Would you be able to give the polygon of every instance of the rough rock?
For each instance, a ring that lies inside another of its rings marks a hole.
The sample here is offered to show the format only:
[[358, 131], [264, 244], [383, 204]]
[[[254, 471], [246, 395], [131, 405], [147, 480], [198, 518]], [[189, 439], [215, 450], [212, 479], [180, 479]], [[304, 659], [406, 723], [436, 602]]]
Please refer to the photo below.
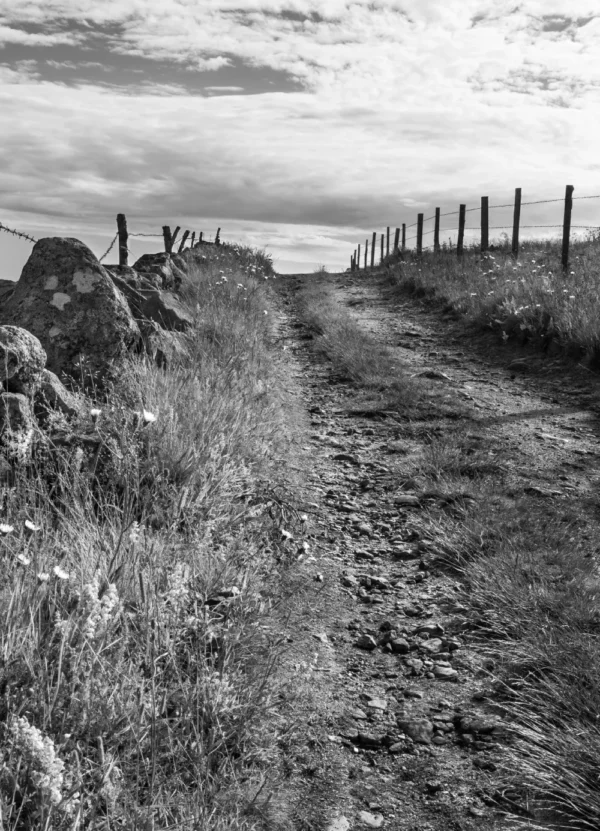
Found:
[[367, 827], [374, 828], [381, 828], [383, 824], [384, 818], [382, 814], [378, 813], [372, 813], [364, 810], [359, 812], [358, 817], [361, 824]]
[[81, 412], [83, 404], [80, 398], [66, 388], [55, 374], [49, 370], [45, 369], [42, 373], [39, 387], [36, 393], [34, 409], [38, 417], [45, 415], [49, 410], [56, 409], [68, 416], [74, 416]]
[[74, 238], [44, 238], [36, 243], [10, 300], [1, 307], [0, 324], [17, 324], [25, 328], [39, 339], [48, 356], [47, 368], [56, 373], [75, 374], [80, 359], [84, 359], [87, 365], [87, 372], [102, 377], [114, 363], [119, 361], [131, 346], [139, 340], [140, 333], [123, 296], [116, 288], [110, 276], [87, 246]]
[[111, 274], [115, 284], [125, 297], [134, 318], [151, 320], [158, 324], [165, 329], [182, 331], [190, 327], [193, 322], [193, 318], [173, 293], [159, 288], [153, 278], [158, 282], [157, 276], [152, 274], [138, 274], [132, 269], [125, 270], [122, 266], [119, 270], [111, 269]]
[[133, 268], [136, 272], [148, 272], [159, 276], [161, 283], [161, 288], [166, 289], [172, 288], [176, 290], [180, 287], [186, 277], [187, 267], [185, 260], [177, 254], [170, 255], [164, 252], [153, 254], [146, 254], [141, 257], [134, 263]]
[[0, 436], [6, 432], [15, 433], [22, 433], [28, 431], [34, 427], [34, 421], [29, 402], [26, 396], [20, 393], [7, 392], [0, 395]]
[[374, 650], [377, 646], [377, 642], [373, 637], [367, 634], [362, 634], [354, 643], [355, 647], [365, 650], [370, 651]]
[[42, 371], [46, 364], [47, 356], [39, 340], [27, 330], [16, 326], [0, 326], [0, 382], [6, 391], [28, 395], [35, 389], [39, 382]]
[[189, 354], [188, 343], [184, 334], [165, 330], [153, 321], [141, 321], [140, 326], [144, 351], [161, 367], [166, 367], [186, 358]]
[[16, 281], [0, 280], [0, 309], [4, 303], [8, 301], [14, 290], [16, 285]]
[[433, 723], [426, 719], [414, 718], [416, 719], [398, 719], [398, 725], [403, 732], [416, 743], [425, 744], [430, 744], [433, 734]]

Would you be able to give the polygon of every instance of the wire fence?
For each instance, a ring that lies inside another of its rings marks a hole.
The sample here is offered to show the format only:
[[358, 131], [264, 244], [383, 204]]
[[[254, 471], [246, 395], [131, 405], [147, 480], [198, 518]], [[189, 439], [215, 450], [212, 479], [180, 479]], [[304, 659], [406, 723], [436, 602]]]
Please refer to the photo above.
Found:
[[[173, 233], [168, 225], [162, 226], [162, 233], [129, 232], [127, 228], [127, 221], [124, 214], [118, 214], [117, 219], [117, 231], [106, 251], [99, 259], [101, 263], [109, 254], [119, 240], [119, 266], [128, 266], [128, 256], [132, 253], [128, 246], [128, 237], [139, 237], [163, 239], [166, 253], [171, 254], [179, 232], [182, 229], [178, 225]], [[185, 249], [188, 239], [190, 248], [197, 244], [221, 244], [220, 236], [221, 228], [218, 228], [213, 242], [204, 239], [204, 234], [201, 230], [196, 238], [196, 231], [185, 230], [182, 235], [177, 253], [181, 253]], [[39, 242], [33, 236], [9, 227], [0, 222], [0, 230], [17, 237], [25, 239], [33, 243]]]
[[[480, 231], [480, 252], [486, 252], [490, 248], [489, 231], [505, 231], [512, 228], [511, 252], [514, 257], [518, 258], [520, 230], [541, 229], [539, 230], [562, 229], [562, 246], [561, 257], [563, 269], [568, 269], [569, 250], [571, 231], [578, 230], [592, 230], [598, 228], [600, 224], [592, 225], [571, 225], [572, 203], [578, 200], [600, 199], [600, 194], [573, 197], [574, 186], [567, 184], [564, 198], [545, 199], [521, 202], [521, 188], [515, 188], [515, 200], [511, 203], [489, 205], [489, 197], [481, 197], [481, 205], [472, 207], [460, 205], [459, 210], [442, 213], [440, 208], [435, 208], [435, 214], [425, 217], [423, 213], [418, 214], [417, 221], [409, 224], [404, 223], [395, 230], [395, 237], [391, 253], [398, 255], [405, 251], [409, 243], [414, 242], [417, 256], [432, 247], [435, 252], [453, 250], [452, 240], [449, 246], [440, 243], [440, 234], [457, 234], [456, 252], [459, 257], [464, 253], [464, 243], [465, 231], [469, 233]], [[520, 224], [521, 207], [562, 202], [564, 207], [562, 224]], [[513, 225], [489, 225], [489, 211], [507, 208], [513, 208]], [[375, 268], [375, 252], [378, 232], [373, 232], [371, 242], [367, 237], [364, 248], [364, 269], [367, 269], [370, 255], [370, 267]], [[390, 254], [390, 226], [381, 235], [380, 247], [381, 251], [379, 266]], [[350, 271], [361, 269], [361, 245], [359, 244], [351, 256]], [[479, 211], [481, 218], [478, 227], [467, 227], [466, 214]], [[458, 226], [449, 228], [441, 228], [441, 218], [459, 216]], [[423, 238], [433, 233], [433, 246], [423, 246]], [[407, 237], [406, 231], [416, 227], [416, 232]], [[425, 224], [434, 221], [434, 227], [425, 229]], [[386, 252], [384, 255], [384, 239]]]

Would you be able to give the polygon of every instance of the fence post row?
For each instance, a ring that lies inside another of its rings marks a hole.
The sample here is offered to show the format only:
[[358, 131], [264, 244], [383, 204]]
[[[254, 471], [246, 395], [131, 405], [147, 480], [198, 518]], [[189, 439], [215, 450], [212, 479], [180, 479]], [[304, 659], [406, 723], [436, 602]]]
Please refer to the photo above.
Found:
[[514, 213], [513, 220], [512, 251], [512, 255], [514, 259], [518, 259], [519, 245], [519, 228], [520, 220], [521, 198], [521, 188], [515, 188], [515, 194]]
[[119, 243], [119, 266], [128, 266], [128, 235], [126, 218], [124, 214], [117, 214], [117, 223]]
[[466, 205], [462, 203], [459, 207], [459, 223], [457, 245], [457, 256], [461, 257], [463, 253], [464, 239], [464, 235], [466, 216]]
[[561, 258], [563, 271], [567, 272], [568, 267], [570, 233], [572, 204], [574, 186], [568, 184], [566, 187], [564, 212], [563, 227], [562, 252]]
[[434, 252], [439, 252], [440, 248], [439, 236], [440, 228], [440, 208], [436, 206], [435, 213], [434, 238]]

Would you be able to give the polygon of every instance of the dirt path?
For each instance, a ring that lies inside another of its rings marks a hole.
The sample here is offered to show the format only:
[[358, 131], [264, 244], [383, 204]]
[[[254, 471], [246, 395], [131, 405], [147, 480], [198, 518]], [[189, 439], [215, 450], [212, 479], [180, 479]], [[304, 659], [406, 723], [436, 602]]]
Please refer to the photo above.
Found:
[[[334, 831], [368, 828], [397, 829], [401, 831], [463, 831], [513, 828], [506, 809], [516, 809], [510, 795], [496, 792], [493, 773], [503, 760], [503, 714], [489, 697], [490, 663], [469, 636], [465, 607], [455, 600], [459, 586], [454, 576], [437, 567], [413, 520], [428, 502], [406, 479], [406, 459], [424, 450], [419, 435], [393, 418], [351, 414], [352, 387], [334, 377], [330, 364], [316, 353], [295, 299], [298, 286], [307, 280], [328, 279], [338, 302], [349, 308], [357, 324], [385, 344], [444, 395], [457, 397], [468, 406], [475, 442], [488, 441], [491, 463], [499, 449], [515, 495], [526, 489], [543, 499], [593, 498], [598, 485], [598, 381], [587, 373], [519, 348], [508, 350], [488, 339], [466, 335], [460, 326], [410, 302], [391, 302], [381, 279], [338, 275], [290, 275], [278, 281], [282, 304], [280, 335], [301, 388], [312, 431], [303, 450], [310, 462], [306, 502], [309, 550], [303, 559], [286, 634], [290, 646], [289, 665], [303, 691], [304, 711], [289, 709], [288, 718], [297, 720], [282, 747], [287, 783], [278, 797], [289, 828]], [[448, 422], [427, 427], [450, 434], [463, 426]]]

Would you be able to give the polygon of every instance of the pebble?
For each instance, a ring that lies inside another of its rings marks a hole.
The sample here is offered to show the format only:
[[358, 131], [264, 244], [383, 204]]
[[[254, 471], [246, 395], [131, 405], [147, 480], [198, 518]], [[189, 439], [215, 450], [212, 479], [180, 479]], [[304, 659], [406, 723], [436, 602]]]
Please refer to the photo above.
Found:
[[326, 831], [349, 831], [350, 827], [350, 823], [348, 819], [343, 815], [337, 817], [331, 821], [327, 827]]
[[378, 828], [382, 827], [384, 819], [382, 815], [378, 813], [374, 814], [370, 812], [365, 811], [361, 811], [358, 815], [358, 819], [362, 824], [372, 828]]
[[377, 646], [377, 642], [371, 635], [363, 634], [355, 641], [354, 646], [361, 649], [365, 650], [370, 651], [374, 650]]

